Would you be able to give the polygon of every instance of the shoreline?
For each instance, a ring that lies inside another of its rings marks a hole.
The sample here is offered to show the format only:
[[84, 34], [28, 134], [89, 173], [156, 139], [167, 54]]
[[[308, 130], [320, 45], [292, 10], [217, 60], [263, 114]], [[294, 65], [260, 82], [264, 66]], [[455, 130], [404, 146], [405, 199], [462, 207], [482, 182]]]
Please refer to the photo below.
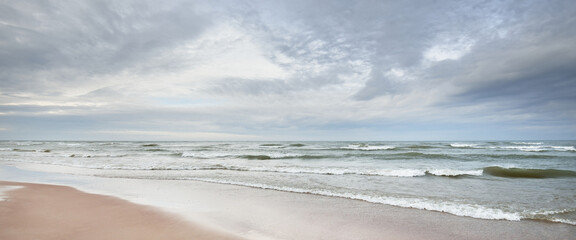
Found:
[[240, 238], [203, 227], [184, 220], [180, 217], [169, 214], [152, 207], [135, 204], [116, 197], [86, 193], [71, 187], [55, 185], [0, 181], [0, 187], [4, 187], [3, 200], [0, 204], [0, 239], [10, 240], [27, 239], [82, 239], [86, 240], [95, 239], [151, 239], [184, 240], [189, 239], [212, 240], [220, 239], [235, 240], [240, 240]]
[[294, 193], [204, 182], [180, 180], [157, 180], [89, 177], [76, 175], [50, 173], [8, 168], [0, 166], [0, 175], [13, 180], [65, 185], [87, 192], [113, 196], [128, 200], [133, 203], [152, 206], [195, 223], [220, 231], [230, 233], [248, 239], [270, 240], [275, 239], [569, 239], [576, 234], [576, 226], [564, 224], [529, 220], [518, 221], [488, 220], [461, 217], [439, 212], [396, 207], [355, 200], [314, 195]]

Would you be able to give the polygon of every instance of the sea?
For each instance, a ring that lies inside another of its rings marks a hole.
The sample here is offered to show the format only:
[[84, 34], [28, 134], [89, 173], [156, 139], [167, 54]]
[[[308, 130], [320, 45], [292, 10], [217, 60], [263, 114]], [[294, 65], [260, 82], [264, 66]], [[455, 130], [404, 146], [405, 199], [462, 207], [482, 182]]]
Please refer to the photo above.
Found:
[[91, 169], [91, 174], [99, 177], [197, 181], [244, 186], [248, 187], [357, 200], [380, 204], [442, 212], [455, 215], [483, 219], [493, 219], [514, 221], [537, 220], [576, 225], [576, 141], [520, 141], [388, 142], [169, 142], [7, 141], [0, 141], [0, 164], [17, 165], [23, 163], [66, 166], [81, 169]]

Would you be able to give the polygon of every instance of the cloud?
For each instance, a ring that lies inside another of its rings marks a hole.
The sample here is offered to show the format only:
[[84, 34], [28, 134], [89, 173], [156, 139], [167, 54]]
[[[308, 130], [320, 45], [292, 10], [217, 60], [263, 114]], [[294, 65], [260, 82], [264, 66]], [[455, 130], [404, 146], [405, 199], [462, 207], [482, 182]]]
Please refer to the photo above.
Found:
[[411, 1], [188, 1], [183, 0], [151, 1], [33, 1], [0, 4], [0, 115], [6, 127], [5, 136], [55, 136], [58, 131], [67, 131], [64, 137], [117, 136], [123, 132], [142, 138], [163, 138], [193, 138], [207, 132], [206, 138], [239, 139], [249, 135], [264, 138], [306, 138], [310, 132], [327, 139], [333, 137], [414, 138], [421, 136], [466, 137], [480, 134], [475, 128], [494, 129], [490, 134], [500, 137], [539, 136], [569, 138], [576, 135], [574, 102], [576, 54], [571, 50], [576, 38], [575, 21], [576, 5], [569, 1], [449, 1], [433, 2]]
[[234, 134], [226, 133], [204, 132], [181, 132], [159, 131], [133, 131], [129, 130], [125, 131], [109, 131], [103, 130], [93, 132], [93, 134], [100, 135], [104, 135], [108, 140], [112, 137], [115, 140], [130, 140], [148, 138], [152, 137], [157, 140], [167, 140], [171, 141], [186, 140], [190, 141], [191, 140], [213, 141], [216, 140], [227, 139], [230, 141], [241, 141], [258, 140], [259, 136], [250, 135]]
[[159, 6], [153, 1], [76, 1], [72, 2], [52, 1], [27, 1], [1, 5], [2, 12], [11, 14], [3, 15], [0, 27], [0, 36], [2, 40], [2, 50], [0, 54], [0, 69], [3, 73], [0, 82], [4, 91], [17, 92], [30, 91], [47, 92], [42, 88], [51, 88], [57, 85], [79, 85], [92, 75], [109, 75], [128, 70], [138, 72], [150, 71], [150, 69], [168, 71], [177, 58], [164, 63], [162, 57], [164, 52], [197, 37], [209, 24], [210, 20], [189, 1], [168, 1]]
[[[549, 120], [554, 119], [555, 124], [563, 125], [574, 120], [576, 113], [571, 106], [576, 100], [574, 93], [576, 89], [576, 73], [573, 67], [576, 63], [576, 53], [567, 50], [576, 38], [576, 32], [569, 27], [575, 21], [571, 16], [575, 11], [574, 6], [558, 6], [554, 4], [542, 6], [535, 6], [543, 11], [536, 11], [532, 8], [520, 13], [514, 25], [514, 32], [509, 32], [506, 38], [479, 42], [469, 54], [458, 61], [449, 61], [442, 65], [431, 68], [429, 73], [435, 81], [451, 82], [455, 90], [448, 95], [440, 105], [445, 107], [456, 106], [490, 106], [487, 111], [480, 111], [475, 115], [501, 115], [516, 116], [520, 119], [530, 115], [532, 124], [550, 124]], [[567, 14], [552, 15], [551, 11], [563, 12]]]

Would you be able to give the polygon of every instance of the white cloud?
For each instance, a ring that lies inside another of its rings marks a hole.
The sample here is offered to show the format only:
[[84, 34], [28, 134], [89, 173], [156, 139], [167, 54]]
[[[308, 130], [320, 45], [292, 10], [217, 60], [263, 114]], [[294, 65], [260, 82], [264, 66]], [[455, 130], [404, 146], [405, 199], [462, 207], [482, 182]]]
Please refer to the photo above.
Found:
[[476, 41], [465, 37], [461, 37], [453, 39], [444, 39], [435, 45], [424, 51], [424, 58], [429, 61], [435, 61], [435, 62], [447, 60], [457, 60], [470, 52]]

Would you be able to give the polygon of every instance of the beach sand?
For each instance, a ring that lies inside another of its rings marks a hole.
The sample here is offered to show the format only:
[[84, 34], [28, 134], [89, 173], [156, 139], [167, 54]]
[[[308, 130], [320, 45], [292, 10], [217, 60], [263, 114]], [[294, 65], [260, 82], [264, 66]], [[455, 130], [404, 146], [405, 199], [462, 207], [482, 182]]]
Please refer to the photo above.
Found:
[[[191, 239], [233, 239], [232, 235], [254, 240], [315, 239], [345, 240], [350, 239], [480, 239], [560, 239], [573, 240], [576, 235], [576, 226], [572, 225], [539, 221], [520, 221], [486, 220], [463, 217], [438, 212], [396, 207], [355, 200], [279, 191], [185, 180], [159, 180], [88, 177], [91, 170], [57, 168], [57, 172], [77, 172], [83, 175], [61, 174], [38, 172], [38, 166], [25, 165], [25, 169], [0, 166], [0, 180], [36, 182], [71, 186], [98, 195], [83, 193], [67, 187], [45, 186], [14, 183], [3, 183], [10, 185], [22, 185], [27, 187], [6, 192], [7, 201], [0, 201], [0, 239], [35, 239], [31, 237], [18, 238], [20, 233], [47, 235], [59, 230], [67, 234], [86, 234], [86, 238], [71, 236], [63, 239], [129, 239], [118, 234], [142, 234], [140, 239], [180, 239], [176, 237], [197, 235], [205, 238], [186, 238]], [[147, 226], [140, 230], [120, 228], [119, 222], [133, 227], [131, 219], [137, 219], [141, 226]], [[44, 217], [36, 222], [29, 222], [23, 218], [30, 216]], [[8, 209], [23, 209], [12, 212], [10, 217], [4, 214]], [[104, 196], [100, 194], [118, 197], [129, 201]], [[25, 205], [35, 206], [25, 211]], [[77, 204], [78, 195], [83, 200]], [[50, 169], [42, 165], [43, 170]], [[47, 192], [36, 191], [37, 188]]]
[[0, 186], [7, 186], [13, 189], [6, 192], [4, 198], [0, 205], [0, 239], [4, 240], [57, 239], [81, 239], [85, 240], [122, 239], [144, 240], [149, 239], [183, 240], [196, 239], [241, 239], [229, 235], [204, 228], [190, 223], [179, 217], [165, 213], [153, 208], [132, 203], [118, 198], [81, 192], [71, 187], [50, 185], [12, 182], [0, 182]]

